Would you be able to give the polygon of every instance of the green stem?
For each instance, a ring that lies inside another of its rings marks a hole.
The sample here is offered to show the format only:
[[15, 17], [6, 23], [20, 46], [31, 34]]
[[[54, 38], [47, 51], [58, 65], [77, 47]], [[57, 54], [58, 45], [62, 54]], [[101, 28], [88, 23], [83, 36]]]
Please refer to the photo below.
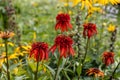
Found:
[[8, 52], [7, 43], [7, 39], [5, 39], [5, 49], [6, 55], [6, 59], [7, 71], [7, 76], [8, 80], [10, 80], [10, 76], [9, 67], [8, 56]]
[[112, 80], [116, 71], [118, 68], [120, 64], [120, 61], [117, 66], [114, 70], [112, 74], [109, 79], [110, 80]]
[[69, 0], [67, 0], [67, 6], [68, 4], [67, 9], [67, 13], [69, 13]]
[[87, 42], [85, 50], [85, 54], [83, 59], [82, 64], [83, 65], [87, 55], [89, 43], [89, 40], [91, 39], [87, 39]]
[[80, 80], [80, 76], [78, 76], [78, 80]]
[[38, 80], [37, 74], [38, 72], [39, 61], [37, 61], [36, 72], [35, 71], [35, 76], [34, 80]]
[[38, 53], [38, 59], [36, 67], [35, 77], [34, 80], [38, 80], [37, 74], [38, 72], [39, 63], [39, 59], [40, 53]]
[[[83, 68], [85, 60], [87, 55], [89, 44], [90, 39], [88, 37], [85, 50], [85, 54], [83, 59], [81, 69], [82, 67], [82, 71], [83, 73]], [[84, 77], [81, 78], [84, 80]]]
[[57, 69], [54, 80], [58, 80], [58, 74], [60, 62], [61, 58], [59, 58], [58, 63]]

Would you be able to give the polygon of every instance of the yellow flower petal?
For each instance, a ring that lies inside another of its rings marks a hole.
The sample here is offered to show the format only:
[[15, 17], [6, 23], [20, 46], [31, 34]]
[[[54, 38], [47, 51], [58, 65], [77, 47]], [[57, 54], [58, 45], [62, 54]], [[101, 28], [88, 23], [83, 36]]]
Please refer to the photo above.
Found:
[[103, 5], [105, 5], [111, 3], [113, 5], [120, 3], [120, 0], [97, 0], [98, 2], [99, 3]]
[[111, 23], [107, 29], [109, 32], [114, 32], [116, 28], [115, 25], [112, 24]]
[[13, 47], [14, 47], [14, 43], [10, 42], [8, 42], [8, 45], [12, 46]]
[[1, 42], [0, 47], [4, 47], [4, 44], [2, 43]]
[[22, 46], [23, 49], [28, 50], [32, 47], [28, 45], [29, 46]]
[[15, 54], [11, 54], [8, 58], [9, 59], [13, 59], [18, 58], [18, 54], [14, 53]]
[[73, 0], [73, 6], [75, 6], [82, 0]]

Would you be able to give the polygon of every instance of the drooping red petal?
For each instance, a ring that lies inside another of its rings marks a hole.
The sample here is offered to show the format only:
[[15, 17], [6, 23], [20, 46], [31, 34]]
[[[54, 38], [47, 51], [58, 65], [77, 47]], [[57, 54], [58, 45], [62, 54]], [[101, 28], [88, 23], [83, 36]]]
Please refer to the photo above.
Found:
[[70, 53], [73, 57], [75, 53], [75, 52], [73, 48], [71, 46], [70, 48], [69, 51], [70, 49]]
[[[44, 60], [48, 58], [48, 44], [43, 42], [36, 42], [32, 44], [32, 47], [30, 51], [30, 57], [32, 57], [32, 54], [37, 62], [38, 61]], [[46, 56], [46, 54], [47, 54], [47, 55]]]
[[107, 66], [113, 63], [114, 63], [114, 53], [112, 52], [104, 52], [103, 55], [103, 61], [105, 64]]
[[60, 24], [57, 23], [55, 26], [55, 30], [59, 29], [60, 28]]
[[71, 30], [72, 28], [72, 24], [69, 23], [68, 25]]
[[49, 51], [52, 51], [50, 52], [54, 53], [55, 49], [56, 51], [57, 45], [56, 44], [52, 46]]
[[45, 52], [45, 57], [46, 61], [48, 58], [48, 54], [49, 53]]
[[62, 47], [60, 50], [60, 58], [64, 57], [62, 56], [66, 57], [65, 53], [65, 49]]
[[56, 17], [56, 21], [55, 30], [59, 29], [63, 32], [68, 30], [69, 27], [71, 29], [72, 28], [72, 24], [70, 22], [70, 18], [69, 14], [60, 13], [62, 14], [58, 14]]
[[[54, 44], [50, 49], [50, 51], [54, 52], [57, 47], [59, 52], [60, 53], [60, 57], [66, 57], [72, 55], [73, 56], [74, 55], [74, 51], [72, 47], [73, 41], [69, 36], [61, 35], [57, 36], [55, 39], [55, 43]], [[71, 50], [71, 48], [72, 48], [72, 49]]]
[[40, 50], [39, 57], [38, 61], [39, 60], [43, 60], [44, 58], [44, 54], [42, 50]]
[[96, 25], [92, 23], [86, 23], [84, 24], [83, 25], [84, 28], [83, 35], [85, 37], [88, 36], [86, 37], [90, 38], [94, 35], [97, 34]]

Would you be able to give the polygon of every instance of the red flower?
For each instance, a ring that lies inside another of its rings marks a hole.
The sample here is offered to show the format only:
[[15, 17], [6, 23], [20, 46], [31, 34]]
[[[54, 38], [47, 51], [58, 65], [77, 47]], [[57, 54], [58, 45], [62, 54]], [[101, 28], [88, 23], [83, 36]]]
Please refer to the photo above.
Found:
[[60, 29], [61, 29], [62, 32], [67, 31], [69, 27], [71, 30], [72, 26], [70, 22], [70, 18], [69, 14], [61, 13], [62, 14], [58, 14], [56, 18], [56, 22], [57, 22], [55, 26], [55, 30]]
[[30, 51], [30, 58], [33, 54], [34, 55], [34, 59], [35, 57], [36, 61], [47, 60], [48, 58], [48, 44], [43, 42], [36, 42], [32, 44], [32, 47]]
[[86, 37], [87, 36], [89, 38], [93, 36], [95, 34], [97, 34], [96, 25], [92, 23], [86, 23], [82, 26], [84, 26], [83, 36]]
[[73, 40], [69, 37], [64, 35], [60, 35], [56, 37], [54, 45], [50, 48], [50, 50], [53, 54], [56, 49], [58, 46], [58, 49], [60, 53], [60, 57], [66, 57], [70, 55], [72, 55], [73, 57], [74, 53], [75, 53], [73, 47], [72, 49]]
[[104, 52], [103, 55], [103, 61], [105, 64], [107, 66], [113, 63], [114, 63], [114, 53], [112, 52]]
[[104, 73], [98, 69], [96, 68], [89, 68], [91, 69], [87, 70], [86, 74], [90, 76], [91, 75], [93, 75], [95, 77], [101, 77], [99, 76], [104, 77]]

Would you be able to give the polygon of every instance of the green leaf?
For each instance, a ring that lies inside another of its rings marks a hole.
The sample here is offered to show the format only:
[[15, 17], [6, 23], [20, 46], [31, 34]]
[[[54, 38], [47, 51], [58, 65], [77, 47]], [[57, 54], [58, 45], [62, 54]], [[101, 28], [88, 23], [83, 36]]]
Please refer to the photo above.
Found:
[[25, 75], [19, 77], [15, 77], [15, 80], [21, 80], [25, 79]]
[[82, 68], [82, 65], [79, 64], [77, 67], [77, 74], [80, 76]]
[[10, 66], [10, 70], [12, 70], [17, 67], [17, 66], [21, 64], [22, 63], [16, 63], [18, 64], [14, 64]]
[[67, 74], [66, 70], [65, 72], [64, 70], [65, 77], [66, 75], [67, 80], [71, 80]]
[[55, 74], [55, 72], [52, 68], [45, 64], [43, 64], [49, 71], [50, 69], [50, 71], [53, 77]]

